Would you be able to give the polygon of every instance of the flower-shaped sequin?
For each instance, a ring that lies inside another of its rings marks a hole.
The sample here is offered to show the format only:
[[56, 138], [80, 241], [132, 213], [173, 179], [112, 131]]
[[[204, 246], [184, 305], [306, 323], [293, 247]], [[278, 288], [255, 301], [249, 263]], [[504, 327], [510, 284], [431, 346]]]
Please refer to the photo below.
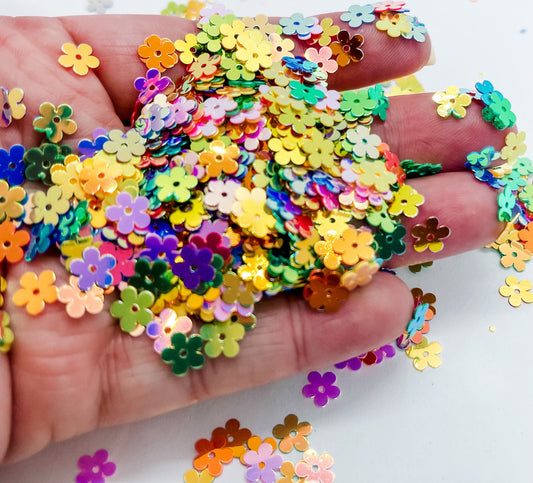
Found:
[[24, 254], [23, 247], [29, 243], [30, 239], [29, 233], [23, 230], [16, 230], [15, 224], [9, 220], [4, 220], [0, 225], [0, 262], [5, 259], [10, 263], [16, 263], [22, 260]]
[[413, 188], [404, 184], [400, 188], [394, 195], [394, 199], [388, 210], [390, 214], [397, 216], [403, 213], [406, 217], [414, 218], [418, 213], [418, 206], [422, 205], [424, 201], [424, 197]]
[[105, 289], [112, 284], [113, 278], [110, 271], [116, 264], [115, 258], [109, 254], [101, 254], [97, 247], [88, 247], [83, 250], [82, 259], [75, 259], [71, 261], [69, 268], [72, 274], [79, 277], [78, 285], [81, 290], [86, 291], [90, 290], [95, 285]]
[[46, 304], [52, 303], [57, 300], [58, 290], [54, 284], [56, 279], [55, 273], [50, 270], [45, 270], [38, 276], [32, 272], [27, 272], [21, 277], [20, 282], [21, 288], [14, 293], [13, 298], [13, 302], [18, 306], [25, 306], [27, 312], [31, 315], [37, 315], [44, 310]]
[[175, 167], [170, 170], [169, 174], [161, 173], [156, 178], [156, 184], [159, 188], [158, 195], [159, 200], [166, 202], [173, 200], [179, 202], [184, 202], [190, 199], [192, 189], [197, 186], [198, 180], [195, 176], [189, 175], [183, 167]]
[[113, 205], [106, 209], [105, 215], [108, 220], [117, 222], [117, 230], [122, 234], [129, 234], [135, 229], [145, 229], [150, 223], [150, 217], [146, 212], [149, 206], [149, 201], [145, 196], [139, 196], [133, 199], [129, 192], [120, 192], [116, 198], [116, 205]]
[[33, 223], [38, 223], [42, 221], [43, 223], [48, 224], [57, 225], [59, 220], [59, 216], [66, 213], [70, 206], [69, 201], [63, 197], [63, 193], [60, 187], [56, 186], [51, 186], [47, 192], [39, 191], [35, 192], [33, 196], [33, 209], [30, 214], [30, 218]]
[[441, 364], [441, 360], [438, 355], [441, 351], [441, 345], [436, 342], [429, 343], [425, 336], [420, 344], [413, 345], [406, 349], [406, 355], [413, 360], [413, 365], [417, 370], [422, 371], [427, 368], [428, 365], [433, 368], [438, 368]]
[[227, 357], [235, 357], [239, 352], [239, 342], [244, 336], [244, 329], [243, 325], [236, 322], [231, 322], [231, 320], [226, 320], [228, 321], [202, 325], [199, 333], [206, 342], [204, 349], [205, 355], [212, 358], [223, 354]]
[[305, 57], [312, 62], [316, 63], [319, 68], [322, 69], [329, 74], [336, 72], [338, 68], [338, 62], [332, 59], [333, 52], [330, 47], [324, 46], [318, 50], [315, 48], [308, 48], [305, 53]]
[[51, 168], [56, 164], [60, 164], [64, 162], [65, 157], [71, 154], [71, 148], [65, 145], [59, 146], [55, 144], [44, 143], [38, 147], [30, 148], [24, 155], [23, 160], [26, 165], [25, 172], [26, 179], [30, 181], [40, 181], [47, 185], [51, 185]]
[[459, 88], [455, 86], [449, 86], [445, 92], [440, 91], [435, 93], [432, 98], [439, 105], [437, 109], [438, 115], [444, 118], [451, 116], [452, 115], [457, 118], [464, 118], [466, 114], [466, 109], [464, 108], [471, 104], [472, 99], [468, 94], [460, 93]]
[[238, 41], [241, 47], [236, 52], [236, 58], [243, 63], [246, 69], [251, 72], [257, 72], [260, 67], [267, 68], [272, 65], [271, 51], [272, 47], [271, 43], [263, 40], [263, 37], [261, 33], [257, 31], [248, 31], [238, 36]]
[[532, 283], [528, 280], [519, 281], [515, 276], [508, 276], [505, 281], [507, 285], [503, 285], [498, 289], [501, 295], [508, 298], [509, 304], [514, 307], [518, 307], [523, 303], [533, 303]]
[[281, 18], [279, 22], [282, 27], [284, 35], [297, 35], [301, 38], [308, 38], [310, 35], [311, 28], [315, 25], [316, 21], [313, 17], [305, 17], [300, 13], [295, 13], [289, 17]]
[[83, 317], [86, 312], [92, 314], [98, 314], [103, 310], [104, 304], [104, 293], [103, 289], [97, 286], [93, 286], [87, 291], [82, 291], [79, 287], [79, 279], [72, 275], [69, 279], [69, 284], [59, 287], [58, 292], [58, 300], [62, 303], [66, 305], [66, 310], [69, 316], [78, 319]]
[[206, 171], [210, 178], [214, 178], [218, 177], [223, 172], [227, 174], [234, 174], [238, 168], [237, 160], [240, 153], [239, 148], [235, 145], [225, 146], [224, 142], [216, 140], [209, 144], [209, 150], [202, 152], [199, 157], [200, 163], [206, 166]]
[[501, 150], [501, 158], [505, 160], [510, 163], [513, 163], [517, 160], [518, 156], [521, 156], [525, 154], [527, 148], [524, 142], [526, 137], [526, 133], [522, 131], [518, 133], [511, 132], [506, 136], [505, 140], [506, 144]]
[[26, 107], [22, 102], [24, 95], [23, 89], [15, 88], [9, 91], [4, 87], [0, 86], [0, 128], [4, 128], [9, 127], [14, 119], [22, 119], [26, 113]]
[[313, 371], [308, 374], [308, 380], [309, 384], [305, 385], [302, 389], [302, 394], [307, 398], [313, 398], [315, 405], [319, 407], [322, 407], [326, 405], [329, 399], [336, 399], [340, 394], [340, 389], [335, 385], [336, 377], [333, 372], [327, 372], [322, 375], [318, 371]]
[[337, 41], [332, 42], [330, 46], [332, 53], [336, 56], [336, 60], [339, 66], [343, 67], [347, 65], [351, 62], [359, 62], [363, 60], [364, 54], [361, 48], [364, 43], [364, 37], [359, 34], [352, 36], [345, 30], [341, 30], [337, 35]]
[[24, 209], [23, 204], [26, 198], [26, 192], [24, 188], [20, 186], [11, 187], [5, 180], [0, 180], [0, 221], [9, 220], [15, 220], [21, 218], [24, 213]]
[[224, 437], [220, 435], [214, 435], [211, 440], [203, 439], [198, 440], [195, 444], [195, 448], [198, 455], [194, 458], [193, 463], [194, 468], [198, 470], [202, 470], [206, 469], [210, 475], [217, 477], [221, 475], [223, 470], [223, 465], [228, 464], [233, 460], [233, 452], [230, 448], [226, 447], [226, 441]]
[[112, 303], [110, 310], [112, 316], [120, 320], [120, 326], [123, 331], [128, 332], [133, 332], [139, 325], [144, 327], [153, 319], [153, 314], [150, 308], [154, 301], [154, 296], [151, 292], [145, 291], [138, 293], [136, 288], [131, 286], [126, 286], [120, 295], [121, 299]]
[[525, 249], [519, 242], [513, 241], [510, 243], [501, 243], [498, 248], [501, 256], [501, 263], [504, 267], [508, 268], [512, 266], [516, 271], [524, 271], [526, 267], [526, 262], [530, 260], [533, 256], [532, 252]]
[[9, 183], [10, 186], [14, 186], [21, 185], [24, 181], [24, 170], [25, 166], [23, 160], [25, 150], [23, 146], [15, 144], [9, 150], [9, 152], [3, 149], [0, 149], [0, 179], [5, 180]]
[[300, 451], [304, 451], [308, 449], [309, 443], [306, 437], [309, 435], [312, 429], [310, 423], [303, 421], [299, 421], [298, 417], [294, 414], [290, 414], [285, 417], [283, 424], [279, 424], [274, 427], [272, 432], [274, 436], [280, 440], [278, 447], [284, 453], [289, 453], [294, 448]]
[[386, 31], [390, 37], [398, 37], [403, 34], [406, 34], [412, 31], [412, 27], [413, 28], [406, 15], [401, 13], [387, 12], [382, 12], [380, 18], [376, 23], [376, 28], [382, 31]]
[[340, 17], [341, 20], [349, 23], [350, 27], [354, 28], [358, 28], [364, 23], [372, 23], [375, 19], [374, 10], [374, 6], [368, 4], [363, 6], [357, 5], [353, 5], [348, 8], [348, 12], [342, 13]]
[[269, 209], [266, 205], [266, 192], [262, 189], [258, 188], [254, 188], [250, 191], [243, 187], [236, 189], [235, 196], [236, 200], [232, 207], [232, 212], [236, 221], [243, 229], [248, 230], [255, 236], [263, 239], [274, 226], [275, 222], [275, 218], [269, 213]]
[[65, 54], [59, 57], [58, 61], [63, 67], [72, 68], [75, 74], [82, 76], [87, 75], [89, 68], [93, 69], [98, 67], [100, 63], [99, 59], [92, 55], [93, 51], [91, 46], [83, 43], [77, 46], [71, 43], [66, 43], [62, 45], [61, 49]]
[[340, 255], [343, 263], [349, 266], [353, 266], [361, 260], [367, 261], [372, 259], [374, 255], [374, 251], [372, 247], [373, 241], [373, 235], [369, 232], [352, 228], [347, 228], [341, 235], [341, 236], [333, 240], [332, 247], [335, 252]]
[[74, 134], [77, 129], [77, 125], [75, 121], [71, 119], [73, 111], [69, 105], [63, 104], [56, 108], [53, 104], [46, 102], [40, 105], [39, 111], [40, 115], [33, 122], [34, 129], [45, 134], [48, 140], [53, 143], [57, 143], [62, 140], [64, 134], [69, 135]]
[[263, 483], [275, 483], [276, 479], [276, 474], [283, 462], [281, 455], [274, 454], [274, 451], [271, 445], [267, 443], [263, 443], [255, 450], [249, 450], [244, 454], [243, 459], [244, 464], [249, 467], [246, 473], [246, 479], [251, 482], [260, 481]]
[[406, 234], [406, 228], [402, 225], [397, 225], [392, 232], [388, 233], [380, 231], [374, 235], [374, 237], [378, 247], [378, 256], [384, 260], [389, 260], [392, 256], [394, 254], [400, 255], [406, 252], [406, 246], [403, 240]]
[[204, 357], [201, 351], [203, 344], [203, 339], [198, 335], [193, 335], [188, 338], [185, 334], [177, 332], [171, 337], [172, 347], [164, 349], [161, 355], [163, 361], [172, 364], [172, 370], [174, 374], [181, 376], [185, 375], [189, 368], [196, 369], [200, 369], [204, 363]]
[[76, 477], [76, 483], [104, 483], [106, 477], [112, 476], [116, 472], [116, 467], [115, 463], [108, 461], [109, 455], [107, 451], [103, 449], [96, 451], [95, 456], [85, 455], [79, 458], [78, 462], [78, 466], [81, 471]]
[[105, 14], [107, 9], [111, 8], [113, 5], [113, 0], [88, 0], [87, 5], [87, 9], [89, 12], [93, 12], [96, 14], [100, 15]]
[[306, 481], [315, 481], [321, 483], [331, 483], [335, 480], [335, 474], [328, 469], [333, 466], [334, 462], [333, 458], [327, 453], [320, 455], [313, 449], [309, 449], [303, 453], [303, 461], [296, 463], [295, 468], [295, 474], [306, 479]]
[[428, 249], [432, 252], [438, 252], [442, 250], [444, 245], [441, 240], [447, 238], [450, 234], [450, 229], [445, 226], [439, 226], [439, 222], [437, 218], [431, 217], [427, 220], [425, 225], [417, 224], [411, 230], [411, 234], [415, 239], [414, 248], [418, 253]]
[[118, 161], [125, 163], [131, 161], [133, 157], [137, 157], [142, 155], [145, 153], [145, 149], [144, 145], [145, 141], [135, 130], [131, 129], [125, 133], [118, 129], [115, 129], [110, 131], [108, 135], [109, 139], [103, 146], [104, 151], [109, 154], [115, 154]]
[[187, 66], [187, 70], [193, 75], [195, 80], [198, 80], [202, 78], [207, 79], [211, 79], [216, 72], [221, 61], [221, 57], [218, 55], [210, 55], [206, 51], [194, 59], [192, 63]]
[[165, 261], [158, 259], [151, 263], [147, 260], [143, 258], [139, 258], [135, 264], [135, 273], [128, 279], [128, 283], [138, 289], [139, 291], [144, 290], [150, 291], [156, 297], [162, 293], [166, 293], [170, 291], [172, 287], [172, 284], [170, 280], [171, 276], [168, 265]]
[[147, 325], [146, 330], [147, 335], [154, 340], [154, 348], [157, 353], [161, 354], [164, 349], [171, 347], [171, 339], [172, 335], [178, 332], [186, 334], [192, 329], [192, 322], [190, 318], [186, 316], [178, 316], [176, 312], [170, 308], [165, 308], [160, 313], [158, 317], [157, 317]]
[[183, 261], [176, 263], [172, 268], [173, 273], [182, 279], [185, 286], [190, 290], [194, 290], [199, 286], [201, 282], [209, 282], [214, 279], [216, 275], [216, 271], [212, 263], [214, 257], [212, 251], [206, 247], [198, 249], [195, 245], [185, 245], [179, 254]]
[[161, 38], [154, 34], [146, 38], [144, 44], [138, 48], [138, 53], [141, 60], [149, 69], [154, 68], [158, 69], [161, 72], [174, 66], [178, 60], [178, 56], [175, 51], [176, 50], [173, 42], [166, 38]]

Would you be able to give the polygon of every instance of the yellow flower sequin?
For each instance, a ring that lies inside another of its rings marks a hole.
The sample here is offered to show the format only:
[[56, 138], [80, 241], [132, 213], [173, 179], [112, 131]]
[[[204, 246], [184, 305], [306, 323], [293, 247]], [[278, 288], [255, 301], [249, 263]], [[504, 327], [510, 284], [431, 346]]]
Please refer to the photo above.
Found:
[[406, 349], [406, 355], [413, 360], [413, 365], [417, 370], [422, 371], [427, 368], [428, 365], [433, 368], [437, 368], [442, 364], [439, 355], [442, 349], [440, 344], [436, 342], [429, 343], [425, 336], [421, 342]]
[[507, 297], [510, 305], [514, 307], [518, 307], [523, 303], [533, 303], [532, 283], [528, 280], [519, 281], [515, 276], [510, 276], [505, 279], [506, 285], [500, 286], [499, 291], [502, 296]]
[[77, 46], [71, 43], [64, 43], [61, 48], [65, 55], [59, 57], [58, 62], [65, 68], [72, 68], [75, 73], [80, 76], [88, 75], [89, 68], [93, 69], [98, 67], [100, 63], [99, 59], [92, 55], [93, 51], [91, 46], [83, 43]]
[[240, 187], [235, 192], [235, 196], [236, 200], [232, 207], [232, 213], [235, 220], [242, 228], [248, 231], [253, 235], [259, 238], [265, 238], [273, 228], [277, 220], [270, 214], [270, 210], [266, 205], [266, 192], [262, 189], [258, 188], [254, 188], [250, 191], [244, 187]]
[[411, 218], [417, 216], [418, 212], [418, 206], [422, 205], [424, 201], [424, 197], [413, 188], [407, 185], [402, 185], [398, 191], [394, 193], [394, 199], [388, 210], [390, 214], [397, 216], [403, 213], [406, 216]]
[[459, 88], [455, 86], [449, 86], [445, 92], [440, 91], [435, 93], [432, 98], [435, 102], [439, 104], [437, 111], [439, 115], [444, 118], [448, 117], [452, 115], [456, 118], [464, 118], [466, 114], [466, 109], [464, 108], [471, 104], [472, 98], [467, 94], [460, 94]]

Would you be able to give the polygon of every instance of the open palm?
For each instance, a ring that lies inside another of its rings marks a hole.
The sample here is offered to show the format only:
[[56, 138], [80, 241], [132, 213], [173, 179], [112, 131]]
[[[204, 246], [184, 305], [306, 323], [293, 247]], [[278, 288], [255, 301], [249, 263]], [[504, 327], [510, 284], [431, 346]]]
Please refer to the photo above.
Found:
[[[27, 271], [54, 270], [60, 286], [69, 278], [57, 255], [41, 256], [29, 266], [23, 263], [4, 267], [8, 281], [5, 310], [9, 313], [16, 340], [10, 353], [0, 356], [0, 460], [22, 459], [38, 451], [51, 441], [63, 440], [101, 426], [130, 421], [182, 407], [203, 399], [262, 384], [304, 369], [342, 360], [388, 342], [401, 333], [412, 314], [412, 297], [407, 287], [391, 274], [379, 272], [372, 283], [355, 291], [337, 315], [312, 312], [298, 296], [281, 296], [265, 300], [257, 307], [258, 327], [243, 341], [238, 358], [210, 360], [202, 371], [194, 371], [183, 378], [174, 378], [146, 338], [133, 338], [119, 330], [107, 307], [100, 315], [77, 320], [67, 317], [61, 304], [52, 305], [35, 318], [10, 302], [20, 277]], [[108, 16], [98, 17], [46, 18], [0, 18], [0, 77], [7, 88], [22, 87], [28, 112], [25, 118], [0, 131], [0, 147], [5, 149], [18, 142], [27, 148], [39, 145], [43, 137], [31, 127], [42, 102], [72, 105], [79, 131], [64, 142], [75, 146], [80, 138], [90, 138], [95, 128], [120, 129], [128, 124], [137, 94], [133, 86], [134, 79], [145, 75], [146, 67], [137, 60], [137, 47], [152, 33], [175, 40], [196, 29], [193, 22], [170, 17]], [[443, 164], [443, 172], [433, 177], [413, 180], [410, 184], [426, 198], [417, 218], [405, 222], [407, 230], [434, 215], [452, 231], [441, 256], [447, 256], [480, 247], [495, 238], [500, 228], [497, 222], [495, 192], [478, 182], [462, 168], [466, 154], [490, 145], [500, 148], [506, 133], [495, 130], [481, 119], [479, 106], [472, 105], [465, 120], [440, 119], [429, 94], [392, 98], [386, 123], [376, 122], [373, 128], [401, 159]], [[365, 37], [365, 58], [363, 63], [349, 66], [330, 77], [330, 87], [340, 90], [359, 87], [413, 73], [427, 63], [430, 52], [429, 41], [423, 44], [390, 38], [372, 27], [359, 29]], [[102, 65], [85, 77], [79, 77], [57, 64], [61, 46], [66, 42], [91, 44]], [[409, 245], [405, 254], [388, 261], [390, 267], [427, 261], [432, 255], [418, 253]], [[174, 79], [183, 73], [178, 66], [165, 74]], [[338, 15], [330, 15], [338, 23]]]

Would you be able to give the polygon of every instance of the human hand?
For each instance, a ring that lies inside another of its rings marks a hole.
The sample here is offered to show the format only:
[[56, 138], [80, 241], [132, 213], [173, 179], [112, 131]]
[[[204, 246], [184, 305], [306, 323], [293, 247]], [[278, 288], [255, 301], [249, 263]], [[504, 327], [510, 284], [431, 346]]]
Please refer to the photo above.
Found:
[[[56, 272], [59, 286], [69, 278], [57, 256], [39, 256], [31, 265], [8, 265], [6, 305], [16, 337], [11, 353], [0, 357], [0, 381], [4, 389], [0, 395], [0, 453], [6, 461], [24, 458], [36, 452], [51, 441], [62, 440], [99, 427], [143, 418], [188, 405], [203, 399], [265, 383], [304, 369], [336, 362], [388, 342], [402, 332], [412, 314], [412, 296], [401, 280], [387, 273], [377, 273], [372, 283], [355, 291], [337, 314], [322, 314], [309, 310], [304, 301], [291, 294], [264, 300], [257, 307], [258, 326], [242, 344], [238, 358], [211, 360], [202, 371], [192, 372], [183, 378], [174, 378], [147, 341], [119, 332], [107, 306], [101, 314], [82, 321], [68, 319], [61, 304], [50, 305], [35, 319], [10, 301], [23, 272], [50, 269]], [[3, 84], [24, 89], [27, 117], [0, 132], [0, 146], [5, 149], [16, 143], [29, 147], [38, 145], [42, 137], [31, 128], [42, 101], [71, 104], [78, 127], [77, 134], [64, 142], [74, 145], [81, 138], [90, 138], [94, 128], [119, 129], [129, 122], [137, 93], [131, 86], [134, 79], [145, 74], [145, 68], [137, 59], [136, 49], [151, 32], [172, 39], [183, 38], [186, 33], [195, 31], [194, 23], [170, 17], [105, 17], [0, 19], [3, 45], [0, 55]], [[462, 167], [467, 153], [491, 145], [501, 147], [505, 134], [482, 120], [479, 106], [472, 105], [466, 118], [459, 121], [439, 118], [429, 94], [392, 98], [386, 123], [375, 122], [372, 128], [400, 158], [443, 164], [443, 172], [433, 177], [412, 180], [409, 184], [426, 197], [418, 217], [404, 221], [408, 234], [412, 226], [434, 215], [453, 232], [443, 251], [437, 254], [418, 253], [409, 245], [405, 254], [386, 263], [391, 267], [427, 261], [429, 256], [447, 256], [483, 246], [495, 238], [501, 227], [497, 221], [495, 192], [477, 181]], [[365, 61], [350, 65], [330, 77], [329, 86], [340, 90], [360, 87], [411, 73], [425, 65], [430, 55], [429, 41], [423, 44], [390, 38], [369, 25], [357, 30], [365, 36]], [[90, 44], [101, 61], [100, 67], [82, 79], [58, 66], [59, 47], [66, 42]], [[178, 66], [165, 74], [174, 79], [183, 73]]]

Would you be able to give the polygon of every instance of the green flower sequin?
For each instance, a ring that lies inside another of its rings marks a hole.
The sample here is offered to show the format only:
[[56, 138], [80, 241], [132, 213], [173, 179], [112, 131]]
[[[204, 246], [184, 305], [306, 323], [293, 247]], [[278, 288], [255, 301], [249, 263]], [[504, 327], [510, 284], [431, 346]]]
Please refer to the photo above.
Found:
[[115, 301], [111, 306], [110, 312], [114, 317], [120, 319], [120, 326], [123, 331], [128, 332], [134, 331], [138, 325], [146, 326], [153, 318], [153, 314], [149, 307], [151, 307], [155, 299], [153, 294], [148, 291], [143, 291], [138, 293], [136, 288], [132, 286], [127, 286], [121, 293], [121, 300]]
[[243, 338], [245, 331], [244, 326], [238, 322], [234, 323], [229, 321], [203, 325], [200, 330], [200, 334], [207, 342], [204, 349], [205, 354], [211, 358], [217, 357], [223, 353], [227, 357], [235, 357], [239, 352], [239, 346], [238, 341]]
[[172, 287], [172, 284], [170, 280], [171, 274], [165, 261], [161, 260], [155, 260], [152, 264], [147, 260], [143, 258], [139, 258], [135, 264], [135, 274], [129, 278], [128, 283], [140, 290], [146, 290], [154, 294], [155, 297], [162, 293], [166, 293], [170, 291]]
[[359, 118], [371, 115], [376, 106], [376, 101], [370, 98], [368, 90], [361, 90], [359, 91], [350, 91], [344, 92], [340, 105], [340, 110], [345, 113], [345, 116], [348, 121], [354, 121]]
[[204, 363], [204, 356], [200, 350], [203, 345], [203, 340], [201, 336], [197, 335], [192, 335], [189, 339], [185, 334], [178, 332], [173, 335], [171, 339], [172, 347], [163, 349], [161, 356], [163, 361], [172, 364], [172, 370], [174, 374], [181, 376], [186, 374], [189, 367], [193, 369], [200, 369]]
[[492, 123], [497, 129], [502, 130], [514, 126], [516, 119], [516, 115], [511, 110], [511, 103], [497, 92], [493, 92], [489, 98], [489, 104], [483, 109], [482, 114], [485, 120]]
[[173, 200], [179, 202], [185, 202], [189, 200], [191, 196], [191, 190], [198, 185], [198, 178], [195, 176], [189, 175], [183, 167], [176, 167], [171, 169], [169, 174], [161, 173], [155, 179], [156, 185], [160, 188], [157, 195], [159, 200], [163, 202], [167, 202]]
[[390, 259], [394, 253], [400, 255], [405, 252], [406, 246], [403, 240], [406, 234], [406, 230], [403, 225], [399, 225], [390, 233], [380, 231], [373, 236], [378, 246], [378, 253], [379, 257], [386, 261]]
[[72, 153], [70, 146], [44, 143], [39, 147], [35, 147], [28, 150], [24, 155], [23, 160], [26, 165], [25, 174], [27, 180], [36, 182], [40, 181], [49, 186], [53, 184], [51, 177], [51, 169], [53, 165], [60, 164], [64, 164], [65, 157]]

